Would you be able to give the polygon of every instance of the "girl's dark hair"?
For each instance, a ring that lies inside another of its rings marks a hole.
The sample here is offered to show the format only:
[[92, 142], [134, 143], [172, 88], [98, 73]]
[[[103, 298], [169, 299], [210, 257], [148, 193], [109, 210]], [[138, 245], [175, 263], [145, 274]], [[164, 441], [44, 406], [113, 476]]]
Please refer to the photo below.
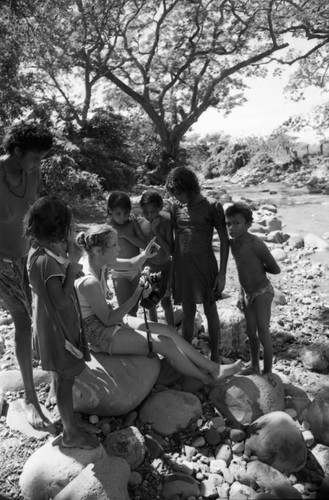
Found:
[[140, 206], [142, 207], [148, 204], [151, 204], [157, 207], [161, 210], [163, 207], [163, 199], [161, 195], [155, 190], [149, 189], [151, 190], [144, 191], [141, 198], [140, 202]]
[[253, 213], [251, 208], [246, 204], [242, 202], [236, 202], [228, 207], [225, 211], [225, 215], [228, 217], [235, 216], [233, 215], [241, 214], [244, 218], [246, 222], [248, 222], [252, 223], [253, 221]]
[[107, 210], [109, 216], [111, 211], [112, 210], [118, 207], [131, 211], [131, 201], [129, 197], [125, 192], [119, 191], [113, 191], [110, 195], [108, 199]]
[[58, 242], [64, 239], [66, 239], [70, 230], [72, 219], [72, 212], [68, 205], [62, 200], [54, 196], [45, 196], [37, 200], [30, 208], [24, 218], [24, 225], [25, 235], [33, 239], [46, 239], [52, 242]]
[[90, 253], [94, 247], [100, 247], [103, 251], [107, 246], [108, 242], [108, 238], [113, 236], [113, 235], [117, 234], [116, 230], [111, 226], [107, 224], [95, 224], [86, 231], [78, 234], [76, 240], [78, 245], [84, 249], [88, 253]]
[[53, 134], [41, 124], [35, 122], [28, 121], [24, 122], [20, 122], [11, 126], [11, 127], [6, 134], [3, 141], [3, 147], [8, 154], [12, 154], [16, 146], [24, 153], [28, 151], [34, 151], [45, 152], [49, 150], [53, 143]]
[[194, 171], [187, 167], [181, 166], [173, 169], [168, 175], [166, 182], [166, 188], [168, 192], [174, 196], [177, 193], [185, 192], [189, 197], [195, 194], [199, 194], [201, 190], [198, 179]]

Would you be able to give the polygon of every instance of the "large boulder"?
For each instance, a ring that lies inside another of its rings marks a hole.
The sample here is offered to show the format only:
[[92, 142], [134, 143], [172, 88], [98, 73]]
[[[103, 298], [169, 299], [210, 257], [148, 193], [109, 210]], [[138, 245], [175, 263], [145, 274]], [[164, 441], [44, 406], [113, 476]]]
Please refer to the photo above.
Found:
[[297, 472], [305, 466], [307, 458], [307, 448], [302, 434], [291, 417], [287, 413], [280, 411], [276, 411], [260, 417], [248, 427], [246, 434], [247, 438], [245, 444], [245, 454], [256, 455], [260, 461], [288, 475], [293, 472]]
[[148, 399], [142, 406], [139, 413], [139, 418], [141, 422], [150, 424], [155, 431], [164, 436], [170, 435], [187, 427], [192, 419], [199, 417], [202, 413], [202, 406], [198, 397], [193, 394], [187, 392], [172, 390], [166, 390], [155, 394]]
[[284, 393], [283, 384], [279, 376], [275, 374], [259, 375], [253, 374], [246, 376], [236, 376], [231, 379], [225, 379], [217, 386], [210, 391], [209, 398], [220, 412], [224, 416], [232, 423], [247, 426], [259, 417], [270, 412], [284, 410]]
[[145, 398], [149, 393], [156, 382], [160, 372], [160, 361], [157, 357], [151, 358], [144, 356], [138, 356], [128, 355], [124, 356], [114, 355], [110, 355], [103, 353], [95, 353], [85, 369], [75, 380], [73, 388], [73, 401], [75, 411], [91, 415], [95, 414], [99, 416], [114, 416], [127, 414], [138, 406]]
[[307, 417], [306, 418], [310, 425], [313, 434], [316, 441], [324, 445], [329, 446], [329, 396], [328, 385], [322, 390], [321, 390], [308, 407]]
[[121, 458], [108, 456], [103, 446], [90, 450], [62, 447], [59, 438], [47, 443], [30, 456], [24, 466], [19, 482], [21, 490], [21, 496], [26, 500], [47, 500], [55, 497], [90, 464], [94, 464], [93, 469], [94, 480], [91, 481], [90, 473], [85, 472], [92, 484], [97, 483], [100, 491], [104, 490], [111, 500], [128, 500], [127, 486], [130, 474], [130, 468], [127, 462]]
[[108, 495], [93, 470], [95, 464], [89, 464], [64, 488], [60, 492], [54, 499], [55, 500], [103, 500], [113, 500]]

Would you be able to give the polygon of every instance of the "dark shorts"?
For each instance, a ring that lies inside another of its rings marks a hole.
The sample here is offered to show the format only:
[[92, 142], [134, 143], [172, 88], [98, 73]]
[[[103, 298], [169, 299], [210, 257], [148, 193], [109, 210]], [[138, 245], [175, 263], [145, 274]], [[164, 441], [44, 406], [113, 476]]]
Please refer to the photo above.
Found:
[[32, 295], [26, 265], [26, 257], [14, 260], [0, 258], [0, 297], [3, 299], [5, 306], [11, 314], [20, 313], [25, 313], [31, 316], [31, 311]]

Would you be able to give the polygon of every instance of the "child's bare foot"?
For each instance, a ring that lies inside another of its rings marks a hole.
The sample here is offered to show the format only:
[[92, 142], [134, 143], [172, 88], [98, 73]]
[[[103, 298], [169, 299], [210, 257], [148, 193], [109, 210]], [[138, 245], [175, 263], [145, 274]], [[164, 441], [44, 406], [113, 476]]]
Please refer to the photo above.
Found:
[[96, 437], [86, 433], [80, 431], [77, 429], [68, 435], [67, 433], [63, 433], [62, 440], [62, 447], [73, 448], [93, 449], [99, 446], [99, 442]]
[[246, 366], [245, 366], [239, 371], [239, 375], [247, 375], [256, 374], [260, 374], [260, 370], [259, 366], [253, 366], [250, 364]]
[[38, 401], [29, 401], [22, 399], [21, 401], [21, 405], [25, 414], [26, 418], [30, 425], [36, 428], [43, 428], [52, 425], [52, 422], [44, 414], [42, 410]]
[[240, 371], [243, 364], [241, 360], [237, 360], [236, 362], [230, 364], [220, 365], [219, 365], [217, 373], [213, 375], [214, 384], [215, 383], [216, 383], [222, 380], [222, 379], [233, 375]]

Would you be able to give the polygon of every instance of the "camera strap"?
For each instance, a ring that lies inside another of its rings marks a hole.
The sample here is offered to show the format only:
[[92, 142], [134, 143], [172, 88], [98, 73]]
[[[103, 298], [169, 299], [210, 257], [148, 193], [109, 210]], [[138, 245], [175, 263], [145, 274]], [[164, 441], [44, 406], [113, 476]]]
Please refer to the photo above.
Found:
[[147, 339], [149, 351], [147, 357], [152, 358], [153, 358], [157, 355], [153, 352], [153, 342], [152, 337], [147, 318], [146, 310], [147, 309], [143, 308], [144, 318], [145, 325], [146, 327]]

